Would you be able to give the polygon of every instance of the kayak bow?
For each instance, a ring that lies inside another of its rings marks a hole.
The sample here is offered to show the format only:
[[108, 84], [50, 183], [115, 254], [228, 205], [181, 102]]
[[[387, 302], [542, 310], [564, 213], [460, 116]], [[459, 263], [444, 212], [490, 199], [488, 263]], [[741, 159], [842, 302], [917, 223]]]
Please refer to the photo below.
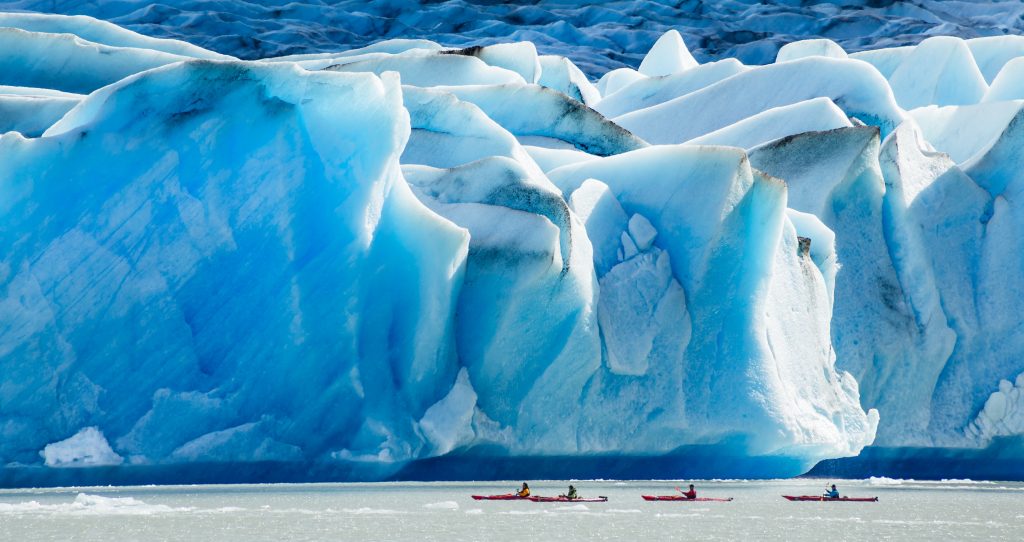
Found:
[[472, 495], [471, 497], [475, 500], [525, 500], [529, 498], [525, 497], [521, 497], [515, 494], [505, 494], [503, 495]]

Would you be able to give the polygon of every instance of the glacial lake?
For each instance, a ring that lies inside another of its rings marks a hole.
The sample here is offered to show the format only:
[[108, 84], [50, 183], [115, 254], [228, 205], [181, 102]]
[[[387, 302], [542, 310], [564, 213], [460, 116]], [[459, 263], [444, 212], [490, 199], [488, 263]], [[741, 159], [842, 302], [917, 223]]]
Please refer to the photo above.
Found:
[[[645, 502], [642, 494], [669, 495], [689, 481], [573, 481], [583, 497], [607, 495], [608, 503], [541, 503], [517, 501], [474, 501], [470, 495], [508, 493], [520, 482], [307, 484], [107, 487], [0, 490], [0, 541], [193, 541], [318, 540], [492, 541], [704, 540], [1020, 540], [1024, 534], [1024, 483], [953, 480], [938, 482], [880, 479], [834, 481], [845, 496], [879, 496], [879, 502], [789, 502], [780, 495], [819, 495], [828, 480], [800, 479], [772, 481], [699, 481], [695, 483], [702, 497], [734, 497], [733, 502]], [[534, 481], [529, 484], [535, 495], [556, 495], [567, 490], [568, 481]]]

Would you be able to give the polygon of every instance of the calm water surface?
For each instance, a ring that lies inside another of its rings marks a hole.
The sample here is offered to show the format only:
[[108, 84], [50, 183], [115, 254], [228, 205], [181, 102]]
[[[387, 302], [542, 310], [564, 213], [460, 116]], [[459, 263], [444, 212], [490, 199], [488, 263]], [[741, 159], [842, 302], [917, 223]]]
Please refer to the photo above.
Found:
[[[518, 482], [332, 484], [112, 487], [0, 490], [0, 541], [65, 541], [178, 540], [182, 541], [325, 540], [505, 541], [546, 540], [664, 540], [684, 538], [707, 540], [1024, 540], [1024, 484], [968, 481], [925, 482], [874, 479], [836, 483], [845, 496], [879, 496], [879, 503], [789, 502], [781, 494], [821, 494], [825, 480], [743, 481], [709, 481], [696, 483], [701, 496], [735, 497], [732, 503], [645, 502], [641, 494], [672, 494], [683, 482], [659, 481], [575, 481], [582, 496], [607, 495], [608, 503], [544, 503], [472, 500], [469, 495], [507, 493]], [[555, 495], [567, 489], [568, 481], [531, 482], [534, 494]]]

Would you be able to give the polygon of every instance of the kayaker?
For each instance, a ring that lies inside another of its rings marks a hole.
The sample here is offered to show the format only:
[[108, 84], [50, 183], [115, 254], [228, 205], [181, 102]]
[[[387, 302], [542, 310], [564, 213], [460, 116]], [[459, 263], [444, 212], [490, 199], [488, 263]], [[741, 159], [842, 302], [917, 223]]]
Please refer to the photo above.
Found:
[[576, 489], [573, 485], [569, 485], [569, 488], [567, 494], [563, 496], [571, 500], [574, 500], [578, 498], [577, 490]]
[[688, 499], [695, 499], [697, 498], [697, 494], [695, 490], [694, 484], [690, 484], [689, 486], [689, 490], [685, 492], [683, 492], [683, 496], [687, 498]]
[[530, 495], [530, 490], [526, 482], [525, 484], [525, 481], [522, 485], [522, 489], [517, 492], [516, 495], [523, 498], [531, 496]]
[[837, 489], [835, 484], [832, 484], [830, 489], [825, 492], [824, 497], [826, 498], [830, 498], [837, 499], [841, 497]]

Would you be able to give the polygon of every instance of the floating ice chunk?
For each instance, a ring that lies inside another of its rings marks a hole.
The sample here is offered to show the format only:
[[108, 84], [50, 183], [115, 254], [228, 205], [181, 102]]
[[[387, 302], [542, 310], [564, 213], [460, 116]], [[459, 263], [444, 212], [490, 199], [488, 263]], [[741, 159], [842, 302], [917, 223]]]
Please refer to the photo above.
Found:
[[[424, 508], [438, 510], [458, 510], [459, 506], [457, 502], [453, 501], [440, 501], [442, 502], [429, 503], [424, 505]], [[471, 511], [467, 511], [468, 514]]]
[[776, 62], [784, 62], [812, 56], [818, 56], [834, 58], [847, 58], [847, 52], [832, 40], [831, 39], [811, 39], [787, 43], [780, 48], [776, 58]]
[[615, 197], [604, 183], [593, 179], [587, 179], [574, 191], [569, 199], [569, 205], [584, 225], [593, 248], [595, 270], [599, 278], [605, 274], [622, 258], [616, 257], [621, 251], [622, 244], [621, 237], [628, 225], [628, 217]]
[[208, 50], [183, 41], [150, 37], [126, 29], [110, 22], [83, 15], [68, 16], [44, 13], [0, 13], [0, 27], [17, 28], [32, 32], [56, 34], [72, 34], [90, 42], [115, 47], [141, 49], [200, 59], [231, 60], [233, 57]]
[[600, 93], [581, 70], [567, 58], [553, 55], [544, 55], [539, 58], [542, 68], [541, 76], [537, 82], [543, 86], [562, 93], [590, 107], [600, 99]]
[[678, 97], [694, 92], [747, 69], [742, 63], [735, 59], [724, 59], [719, 61], [703, 64], [687, 71], [662, 77], [650, 78], [640, 77], [635, 81], [607, 93], [603, 99], [592, 107], [609, 118], [617, 117], [629, 112], [653, 106]]
[[597, 84], [597, 89], [602, 96], [606, 97], [635, 82], [646, 78], [646, 76], [635, 70], [630, 68], [617, 68], [606, 73], [600, 78]]
[[987, 82], [992, 83], [1005, 64], [1011, 60], [1024, 55], [1024, 36], [1014, 35], [1005, 35], [1003, 36], [992, 36], [969, 39], [965, 41], [969, 48], [976, 63]]
[[[812, 57], [783, 63], [756, 67], [684, 96], [650, 107], [615, 117], [615, 121], [649, 143], [680, 143], [722, 128], [769, 109], [820, 97], [829, 97], [849, 117], [855, 117], [880, 129], [885, 136], [903, 120], [904, 114], [895, 101], [887, 82], [870, 65], [852, 60]], [[730, 96], [729, 100], [723, 101], [721, 96]]]
[[462, 54], [415, 49], [396, 54], [372, 53], [359, 57], [360, 60], [338, 59], [338, 63], [322, 69], [339, 72], [368, 72], [378, 74], [388, 71], [400, 72], [402, 84], [423, 87], [450, 85], [468, 85], [518, 83], [522, 84], [526, 81], [516, 72], [489, 65], [477, 57]]
[[995, 142], [1010, 122], [1024, 106], [1024, 101], [993, 102], [964, 106], [951, 106], [943, 107], [931, 106], [915, 109], [907, 113], [920, 128], [925, 138], [936, 150], [946, 153], [958, 164], [963, 164]]
[[647, 250], [652, 246], [653, 242], [657, 235], [657, 231], [643, 215], [635, 214], [629, 219], [628, 226], [628, 231], [631, 237], [636, 244], [638, 250], [642, 252]]
[[852, 126], [845, 113], [828, 98], [816, 98], [809, 100], [767, 110], [742, 120], [734, 124], [696, 138], [687, 142], [688, 144], [709, 145], [723, 145], [734, 146], [748, 149], [773, 140], [800, 133], [812, 131], [822, 131]]
[[678, 30], [673, 29], [664, 33], [655, 43], [642, 61], [638, 70], [641, 74], [649, 76], [661, 76], [679, 73], [697, 66], [698, 64], [687, 48]]
[[141, 71], [183, 60], [187, 57], [156, 51], [103, 45], [90, 42], [69, 34], [50, 34], [0, 27], [0, 85], [6, 85], [48, 88], [75, 93], [87, 93]]
[[1015, 100], [1024, 99], [1024, 56], [1012, 59], [1006, 63], [992, 82], [991, 86], [982, 101], [985, 102], [993, 102], [1007, 100]]
[[898, 103], [906, 110], [929, 105], [962, 105], [978, 103], [989, 89], [966, 44], [962, 39], [944, 36], [927, 38], [915, 47], [888, 79]]
[[103, 434], [97, 427], [86, 427], [67, 439], [46, 445], [40, 453], [48, 467], [83, 467], [114, 466], [119, 465], [123, 462], [123, 458], [113, 451]]

